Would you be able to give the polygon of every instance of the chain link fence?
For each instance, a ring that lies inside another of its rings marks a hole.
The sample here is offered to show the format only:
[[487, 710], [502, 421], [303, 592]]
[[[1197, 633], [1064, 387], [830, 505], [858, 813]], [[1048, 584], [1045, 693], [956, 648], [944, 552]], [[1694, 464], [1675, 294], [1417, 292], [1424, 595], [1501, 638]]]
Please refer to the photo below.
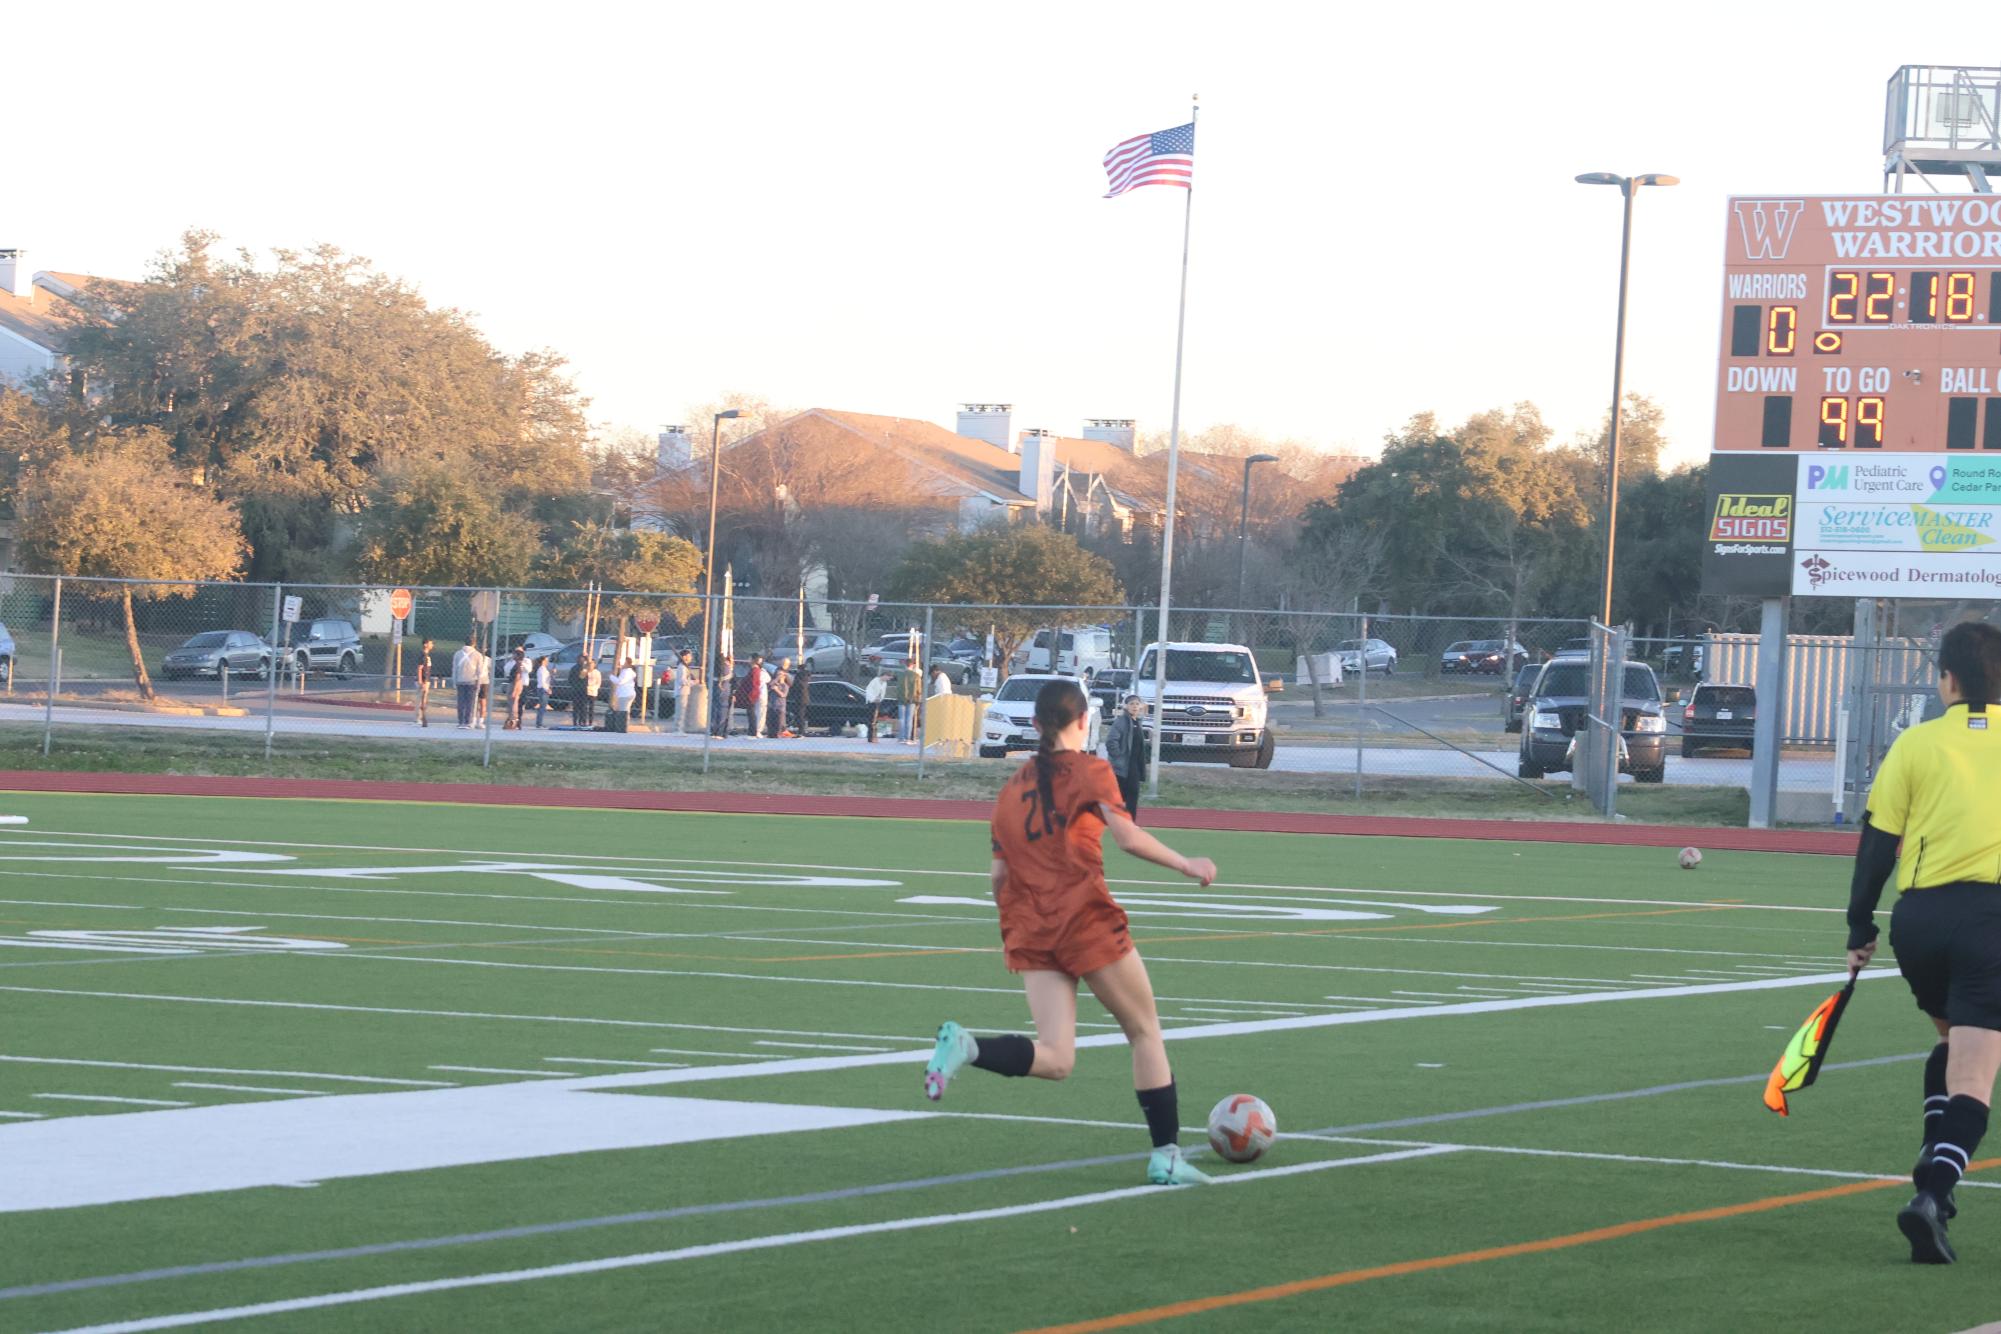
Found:
[[[225, 771], [649, 787], [747, 781], [756, 765], [782, 791], [786, 772], [863, 775], [862, 788], [891, 790], [943, 766], [978, 766], [1021, 754], [1020, 701], [1001, 688], [1011, 675], [1057, 672], [1087, 680], [1107, 729], [1127, 695], [1154, 693], [1138, 672], [1146, 646], [1158, 640], [1249, 649], [1253, 684], [1241, 725], [1268, 733], [1274, 744], [1205, 752], [1185, 707], [1196, 695], [1170, 681], [1167, 712], [1190, 733], [1163, 732], [1177, 773], [1227, 758], [1230, 765], [1290, 775], [1285, 781], [1333, 807], [1367, 793], [1530, 791], [1554, 812], [1572, 795], [1608, 816], [1637, 782], [1741, 789], [1750, 784], [1755, 636], [1629, 637], [1581, 620], [1174, 608], [1163, 636], [1156, 607], [969, 607], [613, 590], [411, 588], [408, 608], [392, 605], [391, 590], [338, 585], [156, 584], [22, 575], [0, 578], [0, 715], [16, 744], [89, 753], [103, 767], [158, 765], [184, 755]], [[1853, 804], [1893, 736], [1922, 715], [1935, 678], [1923, 637], [1878, 635], [1859, 646], [1843, 637], [1793, 637], [1788, 646], [1780, 788], [1795, 795], [1790, 818], [1822, 820]], [[1529, 688], [1551, 662], [1575, 662], [1586, 688], [1579, 712], [1538, 728]], [[787, 659], [783, 699], [773, 685], [746, 697], [754, 656], [765, 674]], [[943, 688], [961, 703], [898, 707]], [[1221, 762], [1199, 767], [1216, 782], [1241, 781]]]

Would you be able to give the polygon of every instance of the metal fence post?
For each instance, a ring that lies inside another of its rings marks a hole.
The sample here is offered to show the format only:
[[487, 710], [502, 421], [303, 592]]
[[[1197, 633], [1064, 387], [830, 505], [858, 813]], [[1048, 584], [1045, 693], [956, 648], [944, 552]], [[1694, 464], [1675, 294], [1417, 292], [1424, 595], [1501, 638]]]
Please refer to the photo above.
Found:
[[270, 639], [273, 646], [271, 669], [267, 675], [267, 705], [265, 747], [265, 758], [268, 766], [272, 757], [275, 705], [279, 675], [289, 661], [289, 653], [281, 663], [279, 643], [283, 596], [283, 583], [275, 583], [272, 590], [271, 633]]
[[[925, 773], [925, 753], [928, 747], [928, 702], [929, 698], [928, 661], [919, 669], [920, 691], [917, 703], [919, 750], [917, 776], [921, 782]], [[927, 659], [935, 650], [932, 637], [934, 618], [934, 607], [927, 603], [925, 610], [923, 637], [924, 652], [919, 656]]]
[[[487, 694], [487, 706], [482, 715], [484, 734], [483, 768], [491, 768], [492, 736], [491, 718], [498, 691], [494, 688], [493, 673], [496, 661], [491, 652], [497, 645], [498, 626], [502, 623], [503, 598], [496, 588], [493, 592], [493, 619], [490, 623], [487, 639], [487, 652], [479, 687]], [[595, 663], [594, 645], [591, 636], [587, 634], [582, 652], [587, 662]]]
[[45, 730], [42, 751], [44, 758], [50, 754], [52, 741], [53, 708], [60, 681], [60, 624], [62, 589], [62, 577], [57, 575], [54, 584], [50, 636], [50, 671], [48, 691], [45, 701]]
[[[705, 714], [702, 727], [702, 773], [705, 779], [709, 773], [717, 704], [716, 693], [716, 679], [720, 671], [721, 644], [717, 619], [718, 602], [712, 592], [705, 594], [703, 614], [705, 651], [703, 655], [708, 679], [703, 684], [702, 700]], [[723, 709], [728, 709], [728, 691], [734, 682], [724, 682]]]
[[1356, 713], [1355, 798], [1359, 803], [1363, 795], [1364, 771], [1364, 730], [1367, 713], [1368, 658], [1370, 627], [1369, 616], [1361, 617], [1358, 659], [1359, 674]]

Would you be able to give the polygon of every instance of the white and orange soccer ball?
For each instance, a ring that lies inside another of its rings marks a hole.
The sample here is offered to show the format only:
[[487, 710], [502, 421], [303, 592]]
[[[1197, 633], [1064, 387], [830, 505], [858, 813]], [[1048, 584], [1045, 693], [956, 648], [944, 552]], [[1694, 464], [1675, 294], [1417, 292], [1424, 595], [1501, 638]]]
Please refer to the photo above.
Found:
[[1263, 1155], [1277, 1135], [1276, 1119], [1268, 1105], [1256, 1096], [1240, 1093], [1226, 1096], [1211, 1111], [1208, 1122], [1208, 1137], [1211, 1146], [1220, 1157], [1235, 1163], [1251, 1163]]
[[1702, 862], [1702, 853], [1696, 848], [1691, 846], [1682, 848], [1678, 855], [1678, 863], [1682, 870], [1693, 870]]

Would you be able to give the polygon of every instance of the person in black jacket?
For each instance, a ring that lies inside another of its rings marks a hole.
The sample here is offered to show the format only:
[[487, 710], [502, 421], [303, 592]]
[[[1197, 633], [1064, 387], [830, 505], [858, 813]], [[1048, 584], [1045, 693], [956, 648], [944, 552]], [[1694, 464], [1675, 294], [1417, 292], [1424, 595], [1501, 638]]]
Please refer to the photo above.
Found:
[[1147, 746], [1146, 734], [1141, 722], [1144, 715], [1143, 701], [1137, 694], [1126, 695], [1123, 709], [1108, 729], [1104, 744], [1129, 816], [1137, 822], [1140, 800], [1140, 788], [1146, 774]]

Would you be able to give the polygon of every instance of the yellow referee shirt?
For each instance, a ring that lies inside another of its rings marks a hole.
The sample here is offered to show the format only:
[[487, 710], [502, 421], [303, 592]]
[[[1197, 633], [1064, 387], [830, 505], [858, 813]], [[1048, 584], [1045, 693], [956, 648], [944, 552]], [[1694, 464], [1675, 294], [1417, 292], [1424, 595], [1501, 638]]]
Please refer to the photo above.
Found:
[[1895, 878], [1899, 892], [1962, 881], [2001, 883], [2001, 706], [1990, 705], [1982, 712], [1957, 703], [1936, 719], [1908, 728], [1892, 745], [1877, 774], [1867, 803], [1870, 824], [1903, 840]]

